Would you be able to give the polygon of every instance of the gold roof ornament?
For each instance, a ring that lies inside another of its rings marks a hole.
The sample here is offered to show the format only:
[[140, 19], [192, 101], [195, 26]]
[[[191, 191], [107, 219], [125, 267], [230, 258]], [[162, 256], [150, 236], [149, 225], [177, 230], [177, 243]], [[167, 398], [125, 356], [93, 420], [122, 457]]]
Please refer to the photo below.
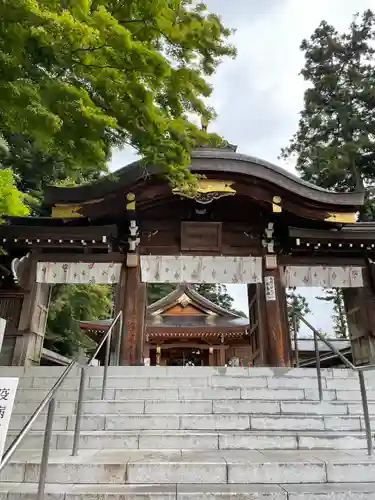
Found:
[[326, 218], [324, 220], [327, 222], [348, 223], [355, 223], [357, 219], [356, 217], [356, 213], [341, 213], [337, 212], [339, 213], [328, 213]]
[[56, 205], [52, 207], [51, 216], [53, 218], [78, 218], [83, 216], [78, 212], [82, 208], [81, 205]]
[[282, 201], [281, 197], [277, 196], [274, 196], [272, 200], [272, 209], [273, 213], [281, 213], [282, 211]]
[[199, 179], [197, 182], [197, 187], [194, 191], [184, 190], [184, 188], [174, 188], [173, 193], [181, 196], [182, 197], [193, 199], [197, 202], [201, 204], [208, 204], [215, 200], [228, 196], [232, 196], [236, 194], [236, 191], [231, 187], [234, 181], [221, 180], [211, 179]]
[[134, 193], [129, 192], [126, 196], [127, 203], [126, 205], [126, 209], [130, 211], [134, 211], [136, 207], [136, 198], [134, 194]]

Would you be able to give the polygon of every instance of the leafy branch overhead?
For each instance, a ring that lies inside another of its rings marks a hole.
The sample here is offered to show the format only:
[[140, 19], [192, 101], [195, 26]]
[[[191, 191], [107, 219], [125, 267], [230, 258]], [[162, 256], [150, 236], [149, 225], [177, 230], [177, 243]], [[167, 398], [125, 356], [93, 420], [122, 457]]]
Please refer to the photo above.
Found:
[[[295, 157], [297, 169], [303, 178], [325, 188], [343, 191], [366, 190], [368, 199], [372, 198], [370, 188], [375, 182], [375, 14], [368, 9], [361, 15], [356, 15], [348, 30], [342, 33], [323, 20], [310, 38], [303, 41], [301, 47], [305, 57], [305, 65], [301, 72], [308, 85], [304, 98], [304, 107], [302, 111], [297, 132], [292, 138], [289, 145], [282, 152], [283, 157]], [[362, 218], [369, 214], [361, 213]]]
[[205, 103], [212, 90], [206, 78], [212, 75], [223, 56], [235, 57], [235, 50], [227, 41], [232, 31], [225, 28], [217, 15], [208, 13], [204, 5], [190, 0], [133, 0], [125, 2], [118, 0], [16, 0], [0, 2], [0, 57], [2, 70], [0, 76], [0, 133], [21, 134], [39, 151], [64, 160], [67, 175], [73, 177], [94, 169], [98, 173], [105, 171], [111, 148], [130, 144], [149, 162], [163, 166], [171, 184], [180, 184], [192, 179], [186, 168], [192, 147], [198, 143], [220, 140], [191, 123], [188, 115], [197, 114], [209, 119], [213, 112]]

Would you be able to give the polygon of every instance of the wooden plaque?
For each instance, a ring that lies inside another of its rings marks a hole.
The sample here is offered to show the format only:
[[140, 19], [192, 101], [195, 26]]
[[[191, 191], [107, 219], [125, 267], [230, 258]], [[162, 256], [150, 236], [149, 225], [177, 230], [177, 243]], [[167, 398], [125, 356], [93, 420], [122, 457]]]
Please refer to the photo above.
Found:
[[181, 251], [221, 251], [222, 233], [222, 222], [192, 222], [181, 222]]

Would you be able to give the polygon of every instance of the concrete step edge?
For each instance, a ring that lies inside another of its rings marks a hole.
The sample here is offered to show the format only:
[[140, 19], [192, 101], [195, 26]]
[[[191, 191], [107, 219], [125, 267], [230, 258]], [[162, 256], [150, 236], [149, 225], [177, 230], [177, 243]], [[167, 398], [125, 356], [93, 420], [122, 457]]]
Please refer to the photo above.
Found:
[[[328, 438], [343, 437], [347, 436], [352, 437], [361, 437], [365, 436], [365, 431], [351, 430], [340, 431], [324, 430], [256, 430], [252, 431], [234, 430], [192, 430], [173, 429], [159, 430], [126, 430], [122, 431], [118, 430], [82, 430], [80, 436], [101, 436], [105, 437], [118, 436], [131, 436], [135, 435], [146, 436], [195, 436], [199, 437], [204, 436], [226, 436], [235, 434], [237, 436], [258, 436], [271, 437], [286, 436], [321, 437]], [[74, 430], [57, 430], [53, 431], [53, 436], [74, 436]], [[26, 435], [35, 436], [44, 436], [44, 431], [40, 430], [32, 430]], [[7, 436], [18, 436], [20, 432], [12, 430], [8, 432]]]
[[[290, 493], [296, 492], [301, 493], [325, 493], [333, 491], [337, 493], [346, 493], [350, 491], [368, 493], [374, 494], [374, 483], [327, 483], [293, 484], [274, 485], [270, 484], [203, 484], [199, 485], [191, 484], [148, 484], [144, 485], [134, 484], [112, 484], [108, 483], [90, 484], [64, 483], [66, 484], [47, 483], [45, 491], [49, 495], [57, 495], [60, 493], [73, 494], [77, 495], [105, 493], [110, 495], [113, 494], [129, 494], [142, 496], [147, 494], [156, 495], [164, 493], [175, 494], [181, 493], [206, 494], [210, 492], [227, 494], [260, 493], [283, 491]], [[38, 483], [10, 483], [0, 482], [0, 492], [4, 493], [8, 492], [20, 494], [35, 494], [38, 487]]]

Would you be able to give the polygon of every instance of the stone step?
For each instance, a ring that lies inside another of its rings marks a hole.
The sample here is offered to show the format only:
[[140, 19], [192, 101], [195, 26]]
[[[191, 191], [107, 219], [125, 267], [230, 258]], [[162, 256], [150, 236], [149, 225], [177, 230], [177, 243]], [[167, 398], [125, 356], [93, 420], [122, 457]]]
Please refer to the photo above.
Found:
[[[123, 413], [125, 414], [83, 415], [81, 423], [82, 430], [92, 431], [103, 430], [113, 431], [142, 430], [254, 430], [270, 431], [279, 430], [294, 430], [345, 431], [349, 430], [354, 431], [364, 430], [362, 419], [358, 416], [316, 416], [265, 415], [233, 414], [161, 414]], [[53, 424], [53, 429], [57, 431], [62, 430], [74, 430], [76, 419], [75, 415], [70, 416], [56, 415]], [[29, 418], [29, 415], [15, 415], [10, 419], [9, 430], [21, 430]], [[33, 426], [33, 430], [44, 430], [46, 414], [39, 417]]]
[[323, 484], [306, 484], [282, 485], [282, 489], [289, 495], [284, 500], [375, 500], [375, 489], [373, 483], [345, 483], [341, 484], [335, 483], [327, 483]]
[[[109, 377], [128, 377], [137, 378], [148, 377], [152, 378], [159, 377], [209, 377], [217, 375], [264, 377], [317, 377], [317, 372], [315, 368], [303, 368], [243, 367], [169, 367], [110, 366], [108, 371]], [[35, 366], [26, 368], [18, 367], [0, 367], [0, 376], [31, 377], [42, 377], [57, 378], [62, 374], [65, 368], [56, 366], [52, 367]], [[330, 379], [334, 378], [345, 379], [359, 377], [356, 373], [349, 369], [335, 368], [324, 368], [322, 371], [322, 376]], [[103, 367], [90, 367], [88, 370], [88, 375], [94, 377], [98, 377], [103, 375]], [[80, 369], [78, 366], [73, 368], [69, 375], [71, 379], [80, 375]], [[365, 373], [367, 379], [375, 379], [374, 372], [370, 371]]]
[[[314, 388], [317, 376], [315, 369], [301, 368], [253, 368], [197, 367], [109, 367], [109, 383], [116, 379], [112, 385], [123, 384], [119, 387], [136, 387], [153, 386], [159, 382], [166, 386], [176, 385], [180, 387], [187, 384], [187, 379], [200, 379], [206, 383], [224, 386], [232, 383], [231, 377], [236, 384], [238, 378], [246, 379], [241, 381], [241, 387], [250, 384], [250, 388], [255, 386], [264, 387], [264, 381], [252, 382], [252, 380], [259, 378], [266, 379], [270, 387], [279, 388]], [[28, 368], [8, 367], [0, 367], [0, 376], [11, 376], [20, 377], [20, 388], [40, 387], [49, 389], [62, 373], [64, 369], [63, 367], [32, 367]], [[353, 390], [358, 393], [358, 374], [352, 370], [340, 369], [322, 369], [323, 386], [335, 390]], [[103, 373], [103, 367], [93, 367], [88, 369], [88, 385], [100, 386]], [[79, 367], [74, 367], [66, 380], [66, 385], [77, 389], [80, 372]], [[368, 388], [375, 390], [375, 371], [367, 371], [365, 375]], [[189, 380], [190, 385], [198, 385], [202, 382], [193, 382]], [[297, 384], [300, 378], [301, 385]]]
[[[68, 484], [60, 485], [47, 483], [45, 493], [49, 500], [93, 500], [93, 498], [105, 498], [111, 500], [127, 499], [132, 500], [206, 500], [211, 497], [220, 500], [226, 500], [230, 498], [237, 500], [375, 500], [374, 483], [318, 484], [297, 484], [279, 485], [243, 484], [219, 484], [195, 485], [191, 484], [151, 485], [127, 485], [105, 484], [86, 485], [80, 484]], [[0, 495], [8, 500], [28, 500], [35, 497], [38, 487], [37, 483], [0, 483]]]
[[[84, 402], [83, 410], [85, 414], [120, 414], [127, 413], [178, 414], [201, 413], [228, 414], [297, 415], [303, 416], [323, 415], [337, 415], [342, 416], [363, 415], [362, 404], [349, 404], [335, 401], [331, 402], [326, 401], [320, 402], [303, 401], [299, 402], [285, 402], [261, 400], [176, 400], [133, 400], [129, 401], [121, 400], [92, 400]], [[30, 415], [40, 402], [21, 402], [17, 401], [13, 409], [13, 415]], [[56, 415], [75, 415], [77, 403], [73, 401], [58, 401], [56, 405]], [[375, 414], [375, 405], [369, 405], [370, 414]]]
[[[244, 388], [250, 389], [255, 388], [282, 389], [317, 389], [318, 385], [317, 377], [307, 375], [303, 377], [264, 377], [221, 375], [214, 375], [210, 377], [197, 376], [193, 377], [128, 377], [124, 376], [118, 377], [109, 376], [107, 382], [107, 389], [128, 389], [132, 388], [145, 389], [152, 389], [193, 387]], [[322, 377], [322, 386], [324, 390], [360, 391], [358, 378], [330, 378]], [[50, 389], [57, 380], [57, 377], [29, 377], [25, 376], [20, 379], [19, 385], [20, 389]], [[61, 387], [66, 390], [78, 390], [80, 380], [79, 377], [68, 377], [63, 383]], [[104, 378], [98, 377], [88, 377], [87, 387], [93, 389], [101, 389]], [[374, 393], [375, 387], [375, 378], [368, 378], [366, 384], [368, 389]]]
[[[81, 433], [80, 450], [103, 450], [108, 449], [126, 450], [146, 449], [165, 450], [207, 450], [246, 449], [250, 450], [285, 449], [317, 450], [322, 449], [345, 450], [366, 449], [366, 441], [364, 432], [297, 431], [247, 431], [224, 432], [194, 431], [174, 431], [85, 431]], [[51, 449], [71, 450], [73, 445], [73, 431], [59, 431], [52, 434]], [[20, 449], [39, 450], [43, 447], [44, 432], [32, 431], [25, 438]], [[10, 432], [6, 444], [7, 448], [17, 436], [17, 432]]]
[[[242, 389], [201, 387], [199, 388], [161, 389], [106, 389], [105, 399], [111, 401], [115, 400], [124, 401], [151, 401], [204, 400], [269, 401], [278, 403], [283, 402], [303, 402], [307, 401], [318, 402], [318, 392], [313, 389], [282, 389], [278, 390], [268, 389]], [[350, 404], [354, 407], [361, 405], [361, 395], [359, 391], [331, 391], [324, 391], [324, 402], [332, 401], [343, 404]], [[16, 397], [16, 403], [40, 403], [48, 393], [48, 389], [18, 389]], [[60, 389], [57, 395], [58, 402], [76, 403], [78, 397], [78, 390], [70, 390]], [[84, 397], [89, 401], [97, 401], [101, 399], [101, 389], [86, 389]], [[367, 391], [370, 408], [375, 414], [375, 392]]]
[[[368, 458], [365, 451], [302, 451], [286, 450], [256, 451], [238, 450], [165, 452], [143, 451], [84, 451], [77, 457], [72, 457], [60, 450], [52, 450], [47, 471], [47, 482], [63, 484], [79, 483], [146, 484], [152, 485], [163, 484], [281, 484], [308, 483], [373, 483], [375, 492], [375, 459]], [[23, 450], [16, 455], [14, 459], [5, 469], [0, 477], [3, 482], [17, 482], [34, 483], [38, 481], [40, 466], [40, 454]]]

